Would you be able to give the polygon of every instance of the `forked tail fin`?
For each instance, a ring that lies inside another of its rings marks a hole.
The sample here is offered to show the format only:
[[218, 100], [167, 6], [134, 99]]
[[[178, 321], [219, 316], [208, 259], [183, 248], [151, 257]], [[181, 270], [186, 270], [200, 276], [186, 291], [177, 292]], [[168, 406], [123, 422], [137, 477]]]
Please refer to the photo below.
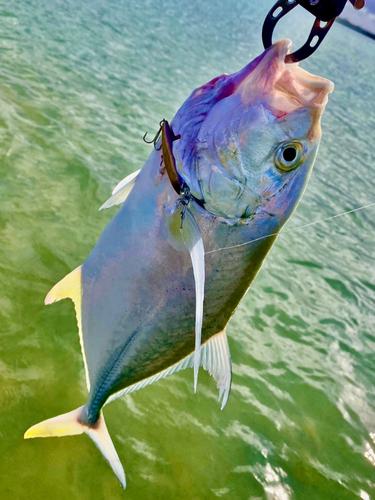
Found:
[[107, 429], [102, 412], [95, 426], [90, 427], [79, 421], [85, 407], [81, 407], [73, 411], [44, 421], [31, 427], [25, 432], [24, 439], [39, 437], [46, 437], [72, 435], [76, 435], [84, 433], [88, 434], [94, 442], [105, 458], [109, 463], [122, 486], [126, 489], [126, 480], [124, 471]]

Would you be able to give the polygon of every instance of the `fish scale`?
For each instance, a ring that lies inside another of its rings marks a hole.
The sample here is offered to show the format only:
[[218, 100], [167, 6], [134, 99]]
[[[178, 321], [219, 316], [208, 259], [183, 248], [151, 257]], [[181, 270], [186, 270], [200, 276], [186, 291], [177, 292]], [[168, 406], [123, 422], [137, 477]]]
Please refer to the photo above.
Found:
[[[154, 375], [156, 369], [162, 370], [190, 353], [194, 345], [194, 282], [192, 277], [190, 259], [186, 253], [183, 263], [181, 257], [169, 244], [161, 244], [159, 234], [154, 230], [156, 241], [153, 257], [158, 262], [157, 276], [163, 279], [164, 292], [155, 284], [157, 291], [167, 297], [169, 289], [174, 288], [173, 284], [166, 282], [166, 278], [172, 271], [174, 280], [180, 283], [181, 295], [177, 295], [175, 289], [171, 301], [183, 304], [177, 309], [166, 304], [164, 308], [153, 308], [153, 316], [141, 318], [137, 310], [139, 300], [132, 305], [130, 300], [124, 298], [127, 310], [126, 336], [132, 336], [134, 331], [140, 328], [138, 335], [139, 343], [147, 330], [149, 339], [157, 336], [162, 352], [172, 337], [180, 339], [179, 346], [176, 352], [166, 353], [162, 356], [156, 356], [156, 365], [152, 358], [149, 367], [142, 363], [142, 377]], [[207, 274], [205, 296], [205, 317], [209, 319], [203, 321], [202, 339], [207, 340], [213, 335], [224, 329], [227, 322], [258, 271], [259, 265], [257, 254], [254, 248], [241, 249], [234, 259], [218, 253], [209, 256], [206, 260]], [[132, 210], [146, 210], [147, 200], [142, 198], [147, 189], [144, 184], [139, 193], [136, 185], [125, 204], [107, 229], [111, 232], [111, 225], [124, 227], [122, 238], [126, 240], [126, 220], [131, 217]], [[91, 277], [91, 267], [98, 269], [97, 258], [105, 261], [110, 258], [105, 254], [107, 247], [102, 248], [98, 245], [95, 251], [87, 260], [83, 267], [83, 308], [108, 310], [112, 316], [112, 310], [103, 295], [98, 296], [99, 304], [90, 300], [86, 303], [85, 286], [86, 273]], [[133, 364], [139, 366], [136, 348], [132, 351], [135, 362], [130, 359], [123, 363], [125, 372], [120, 375], [130, 385], [140, 380], [140, 374], [133, 370]], [[88, 336], [85, 341], [90, 347], [90, 336], [99, 337], [103, 330], [102, 324], [97, 321], [97, 316], [91, 315], [93, 322], [83, 326]], [[145, 300], [144, 309], [148, 310], [147, 304], [156, 302], [155, 296], [146, 299], [148, 285], [144, 290], [137, 285], [134, 290], [127, 288], [128, 296], [137, 294]], [[143, 174], [148, 176], [152, 183], [157, 173], [158, 156], [155, 152], [156, 159], [145, 166]], [[271, 248], [273, 237], [267, 241], [257, 242], [256, 247], [263, 261], [266, 254], [266, 248]], [[96, 289], [107, 289], [113, 278], [109, 276], [89, 284]], [[160, 192], [166, 191], [163, 195], [164, 199], [175, 196], [166, 178], [159, 186]], [[244, 238], [250, 238], [252, 233], [252, 225], [243, 228]], [[91, 361], [90, 377], [94, 381], [97, 377], [95, 364]], [[221, 279], [226, 283], [226, 289], [232, 290], [230, 295], [222, 293]], [[267, 233], [277, 231], [274, 222], [269, 230], [262, 224], [263, 230]], [[112, 366], [113, 361], [107, 345], [106, 354], [108, 359], [107, 363]], [[123, 380], [111, 386], [110, 394], [114, 393]], [[216, 240], [210, 233], [205, 235], [204, 240]], [[153, 263], [151, 263], [152, 280], [156, 282]], [[224, 240], [218, 239], [219, 246], [228, 242], [226, 234]], [[144, 238], [149, 234], [149, 226], [144, 226]], [[121, 346], [126, 339], [123, 334], [118, 341]], [[163, 324], [163, 329], [155, 329], [155, 325]], [[132, 256], [132, 261], [136, 268], [136, 257]], [[138, 227], [138, 236], [142, 238], [141, 229]], [[112, 350], [117, 353], [117, 346], [113, 344]], [[215, 225], [211, 225], [211, 232], [215, 232]], [[161, 215], [156, 215], [156, 220], [161, 221]], [[122, 318], [122, 311], [117, 311], [118, 316]], [[86, 348], [86, 355], [90, 358], [90, 353]], [[107, 372], [106, 366], [100, 373]], [[98, 402], [93, 398], [96, 409]], [[214, 273], [210, 273], [210, 268], [215, 269]], [[99, 367], [103, 365], [102, 356]], [[172, 270], [171, 262], [176, 265]], [[147, 167], [152, 171], [147, 174]], [[88, 291], [87, 297], [92, 298]], [[128, 258], [123, 254], [122, 259]]]
[[194, 368], [194, 390], [196, 390], [200, 365], [211, 374], [218, 387], [223, 409], [228, 400], [231, 381], [231, 361], [225, 327], [259, 271], [280, 230], [295, 210], [307, 184], [316, 156], [321, 134], [320, 119], [333, 86], [331, 82], [307, 73], [296, 64], [288, 65], [284, 61], [292, 43], [282, 39], [237, 73], [220, 76], [193, 92], [174, 117], [171, 130], [164, 119], [161, 123], [162, 147], [166, 169], [162, 167], [160, 150], [154, 149], [141, 171], [133, 173], [118, 184], [102, 208], [123, 204], [106, 228], [86, 261], [57, 284], [46, 297], [46, 305], [69, 296], [74, 301], [89, 394], [86, 405], [66, 414], [45, 421], [30, 428], [25, 434], [25, 438], [70, 435], [87, 433], [106, 458], [122, 485], [127, 485], [124, 471], [105, 424], [102, 408], [115, 398], [135, 391], [185, 368]]

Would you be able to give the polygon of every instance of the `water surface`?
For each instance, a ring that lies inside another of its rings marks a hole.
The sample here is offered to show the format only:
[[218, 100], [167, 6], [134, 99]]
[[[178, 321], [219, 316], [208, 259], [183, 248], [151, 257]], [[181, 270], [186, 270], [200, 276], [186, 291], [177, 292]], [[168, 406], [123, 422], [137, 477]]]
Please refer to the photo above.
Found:
[[[374, 267], [375, 207], [279, 237], [259, 276], [230, 323], [228, 332], [233, 364], [233, 386], [228, 406], [220, 412], [215, 384], [205, 372], [200, 373], [198, 395], [193, 394], [193, 370], [183, 372], [109, 405], [105, 410], [107, 424], [127, 474], [128, 488], [124, 491], [88, 436], [23, 441], [24, 430], [42, 420], [74, 409], [86, 402], [84, 372], [72, 303], [68, 300], [46, 308], [43, 297], [58, 280], [83, 262], [117, 208], [97, 212], [118, 181], [143, 165], [151, 150], [141, 139], [145, 131], [156, 132], [160, 118], [170, 119], [192, 90], [220, 73], [237, 71], [261, 52], [261, 23], [272, 2], [139, 0], [20, 0], [0, 3], [0, 498], [5, 500], [56, 499], [82, 500], [117, 499], [343, 500], [375, 498], [375, 445], [370, 436], [375, 430], [375, 343], [374, 324], [375, 272]], [[375, 201], [375, 42], [339, 25], [334, 27], [317, 54], [301, 65], [310, 71], [333, 80], [336, 85], [323, 119], [323, 137], [318, 159], [307, 191], [288, 228], [330, 216]], [[302, 43], [313, 19], [298, 8], [276, 33]]]

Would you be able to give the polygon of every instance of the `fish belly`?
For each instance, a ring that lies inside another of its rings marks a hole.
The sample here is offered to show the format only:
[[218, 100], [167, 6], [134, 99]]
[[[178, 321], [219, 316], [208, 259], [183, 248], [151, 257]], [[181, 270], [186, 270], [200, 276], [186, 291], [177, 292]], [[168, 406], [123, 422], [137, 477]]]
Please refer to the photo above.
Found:
[[[82, 268], [82, 333], [91, 387], [89, 404], [98, 411], [109, 396], [178, 362], [194, 350], [195, 334], [195, 285], [189, 252], [177, 251], [171, 243], [168, 231], [166, 207], [176, 202], [178, 198], [165, 175], [156, 186], [154, 180], [159, 178], [160, 154], [155, 150], [141, 172], [134, 188], [126, 202], [107, 227]], [[234, 249], [209, 253], [205, 256], [206, 276], [202, 343], [223, 329], [256, 275], [275, 238], [273, 237]], [[259, 230], [268, 234], [275, 231], [274, 222], [266, 220], [264, 224], [230, 226], [197, 206], [193, 211], [202, 231], [205, 248], [210, 250], [245, 242], [259, 236]]]

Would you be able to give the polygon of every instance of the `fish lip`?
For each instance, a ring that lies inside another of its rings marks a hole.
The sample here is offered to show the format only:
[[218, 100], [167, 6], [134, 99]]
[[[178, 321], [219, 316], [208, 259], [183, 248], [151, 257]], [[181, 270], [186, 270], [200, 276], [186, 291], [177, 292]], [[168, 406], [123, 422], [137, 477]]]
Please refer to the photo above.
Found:
[[[286, 63], [285, 59], [292, 46], [292, 42], [288, 39], [281, 39], [270, 47], [260, 56], [234, 75], [236, 87], [235, 92], [240, 94], [244, 104], [251, 105], [256, 99], [261, 99], [276, 116], [280, 116], [280, 112], [286, 114], [298, 108], [307, 108], [324, 109], [328, 99], [328, 94], [333, 91], [334, 85], [330, 80], [314, 75], [299, 67], [298, 63]], [[278, 109], [280, 97], [282, 102], [282, 109]]]
[[292, 41], [288, 39], [280, 39], [280, 40], [276, 42], [270, 47], [265, 51], [270, 53], [274, 56], [273, 57], [277, 58], [279, 62], [281, 62], [285, 64], [285, 59], [287, 55], [290, 51], [292, 46]]
[[276, 89], [282, 92], [288, 92], [290, 96], [298, 102], [304, 107], [317, 108], [325, 107], [328, 101], [328, 94], [333, 92], [334, 84], [329, 80], [312, 74], [298, 66], [298, 62], [292, 64], [286, 64], [285, 71], [279, 80], [275, 84], [275, 89]]
[[268, 60], [273, 59], [277, 61], [285, 61], [286, 56], [291, 49], [292, 43], [289, 39], [281, 39], [270, 47], [266, 49], [263, 53], [253, 60], [242, 69], [238, 72], [233, 75], [233, 79], [236, 86], [236, 91], [238, 91], [241, 84], [260, 66], [258, 65], [264, 64], [264, 59]]

